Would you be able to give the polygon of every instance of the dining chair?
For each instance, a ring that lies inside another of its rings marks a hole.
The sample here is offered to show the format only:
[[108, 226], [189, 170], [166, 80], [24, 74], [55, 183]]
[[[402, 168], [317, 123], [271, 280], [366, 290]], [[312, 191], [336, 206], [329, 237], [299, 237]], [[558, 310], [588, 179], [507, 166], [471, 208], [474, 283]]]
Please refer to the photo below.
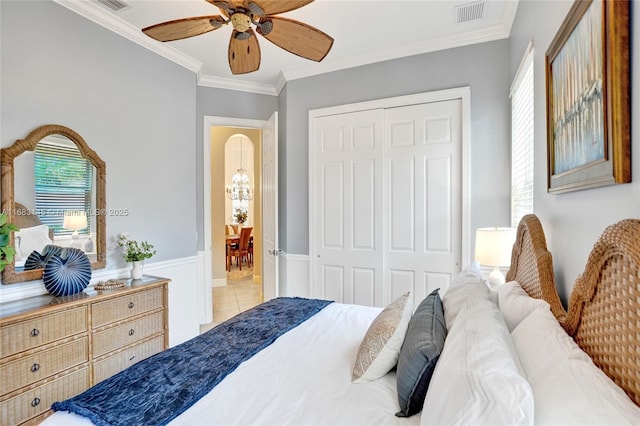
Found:
[[232, 247], [230, 251], [230, 255], [236, 257], [236, 263], [240, 270], [242, 270], [242, 263], [245, 258], [249, 267], [252, 265], [252, 260], [249, 255], [249, 244], [251, 233], [254, 227], [247, 227], [245, 228], [241, 228], [239, 241], [237, 247]]

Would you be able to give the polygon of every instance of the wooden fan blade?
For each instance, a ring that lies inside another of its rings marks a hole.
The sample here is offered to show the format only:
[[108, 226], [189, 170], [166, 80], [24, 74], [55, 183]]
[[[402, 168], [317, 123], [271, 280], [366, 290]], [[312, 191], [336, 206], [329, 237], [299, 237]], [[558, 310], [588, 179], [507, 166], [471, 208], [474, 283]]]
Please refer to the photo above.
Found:
[[292, 53], [305, 58], [319, 62], [327, 55], [333, 44], [334, 40], [332, 37], [317, 29], [311, 26], [301, 22], [283, 17], [270, 16], [264, 20], [271, 20], [273, 24], [272, 31], [265, 35], [261, 33], [260, 28], [257, 31], [270, 41], [280, 47]]
[[229, 65], [233, 74], [240, 74], [249, 73], [258, 70], [260, 65], [261, 53], [257, 38], [253, 30], [250, 29], [245, 32], [250, 34], [249, 38], [242, 40], [238, 38], [239, 31], [234, 30], [232, 33], [229, 45], [228, 54]]
[[315, 0], [256, 0], [252, 2], [259, 6], [264, 12], [264, 15], [274, 15], [294, 10], [313, 2]]
[[[179, 19], [170, 21], [143, 28], [142, 32], [158, 41], [165, 42], [183, 39], [203, 34], [219, 28], [226, 22], [220, 15], [206, 16]], [[211, 21], [219, 22], [220, 26], [211, 25]]]

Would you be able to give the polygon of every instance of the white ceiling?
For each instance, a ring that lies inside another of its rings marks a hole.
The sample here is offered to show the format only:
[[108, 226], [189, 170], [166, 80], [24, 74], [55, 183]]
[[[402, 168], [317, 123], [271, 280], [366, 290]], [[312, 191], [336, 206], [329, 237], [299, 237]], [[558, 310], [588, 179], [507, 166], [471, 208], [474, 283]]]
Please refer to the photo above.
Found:
[[[91, 20], [197, 73], [200, 85], [271, 94], [277, 94], [286, 81], [385, 60], [477, 43], [508, 38], [517, 8], [519, 0], [318, 0], [301, 8], [281, 15], [310, 24], [332, 36], [335, 41], [331, 51], [320, 64], [286, 52], [259, 35], [261, 58], [260, 70], [252, 73], [234, 76], [230, 71], [227, 60], [227, 48], [232, 29], [230, 25], [196, 37], [165, 43], [158, 42], [144, 35], [139, 29], [158, 23], [186, 17], [221, 14], [219, 9], [204, 0], [122, 0], [130, 6], [115, 13], [96, 0], [53, 0]], [[456, 7], [483, 2], [481, 18], [459, 23]]]

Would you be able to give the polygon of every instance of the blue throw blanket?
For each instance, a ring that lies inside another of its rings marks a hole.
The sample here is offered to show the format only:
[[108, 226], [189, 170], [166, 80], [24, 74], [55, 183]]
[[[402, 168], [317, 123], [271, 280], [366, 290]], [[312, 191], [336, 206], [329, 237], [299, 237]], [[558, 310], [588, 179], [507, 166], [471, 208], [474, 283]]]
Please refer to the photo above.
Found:
[[205, 333], [136, 364], [89, 389], [83, 393], [66, 401], [53, 403], [53, 411], [67, 410], [89, 418], [95, 425], [164, 425], [179, 415], [205, 395], [243, 362], [274, 342], [277, 338], [317, 313], [331, 302], [298, 298], [277, 298], [262, 304], [227, 321]]

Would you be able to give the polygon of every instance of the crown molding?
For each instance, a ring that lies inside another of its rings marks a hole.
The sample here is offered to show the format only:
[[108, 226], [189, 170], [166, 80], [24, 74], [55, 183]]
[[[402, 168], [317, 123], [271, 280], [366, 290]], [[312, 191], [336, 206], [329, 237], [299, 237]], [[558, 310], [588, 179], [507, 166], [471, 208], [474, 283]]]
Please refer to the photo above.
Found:
[[198, 81], [198, 85], [208, 87], [255, 93], [278, 96], [278, 92], [275, 87], [271, 85], [235, 80], [207, 75], [200, 75]]
[[287, 83], [287, 81], [282, 71], [280, 71], [278, 75], [278, 78], [276, 82], [275, 87], [277, 94], [279, 94]]
[[169, 60], [194, 72], [199, 74], [203, 64], [199, 61], [189, 56], [166, 44], [160, 43], [146, 36], [136, 27], [124, 21], [108, 12], [96, 3], [88, 1], [66, 0], [52, 0], [56, 3], [107, 29], [112, 31], [133, 42], [164, 57]]
[[504, 22], [493, 26], [461, 33], [451, 36], [445, 36], [405, 45], [399, 48], [392, 48], [355, 55], [347, 58], [328, 61], [313, 65], [289, 70], [283, 70], [284, 78], [288, 81], [325, 73], [401, 58], [470, 45], [509, 38], [511, 25]]

